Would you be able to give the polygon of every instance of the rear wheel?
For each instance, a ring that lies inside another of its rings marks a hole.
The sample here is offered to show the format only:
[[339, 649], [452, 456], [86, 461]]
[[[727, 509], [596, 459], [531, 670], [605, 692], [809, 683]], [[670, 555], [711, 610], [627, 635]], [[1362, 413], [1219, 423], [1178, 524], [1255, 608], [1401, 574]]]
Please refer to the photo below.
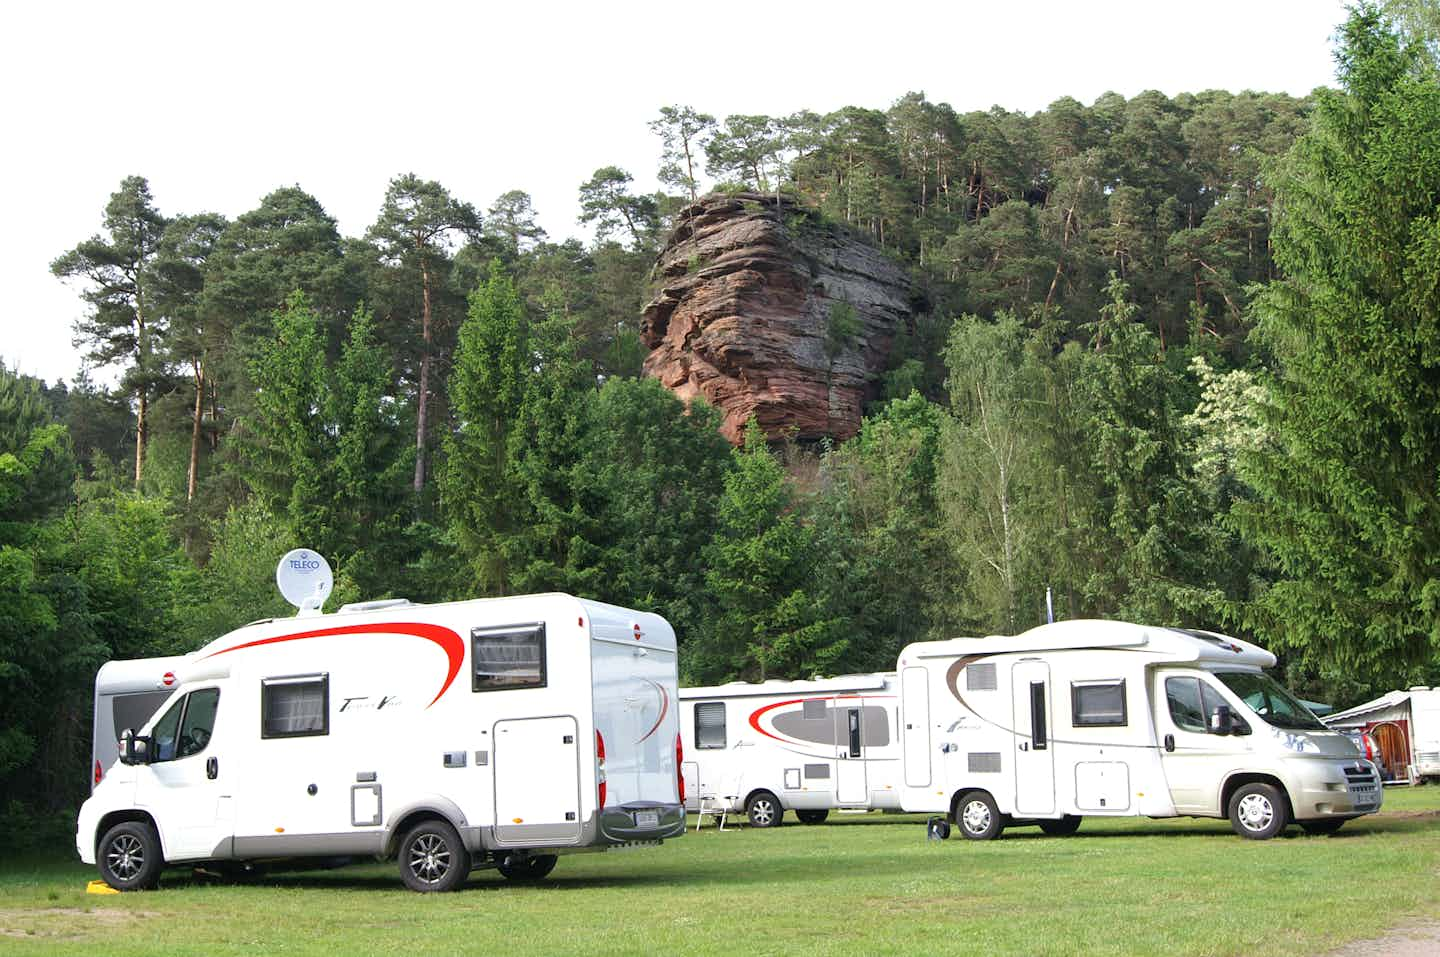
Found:
[[97, 850], [97, 866], [102, 879], [111, 887], [121, 891], [154, 889], [157, 885], [164, 865], [159, 837], [152, 825], [143, 821], [126, 821], [111, 827], [102, 838]]
[[1256, 782], [1242, 786], [1232, 795], [1228, 809], [1232, 827], [1237, 834], [1248, 839], [1262, 840], [1271, 838], [1281, 833], [1289, 823], [1289, 807], [1283, 794], [1273, 785]]
[[814, 825], [823, 823], [828, 818], [828, 810], [824, 809], [810, 809], [806, 810], [796, 810], [796, 816], [800, 822], [809, 825]]
[[508, 879], [516, 881], [538, 881], [547, 876], [555, 867], [558, 859], [556, 855], [543, 855], [530, 857], [512, 862], [507, 859], [497, 866], [500, 873]]
[[1300, 826], [1307, 834], [1316, 835], [1326, 835], [1336, 833], [1344, 824], [1347, 819], [1341, 818], [1326, 819], [1298, 822]]
[[468, 877], [471, 863], [470, 856], [455, 829], [446, 821], [434, 819], [422, 822], [411, 829], [401, 843], [399, 858], [401, 877], [408, 888], [419, 892], [443, 892], [456, 890]]
[[956, 822], [965, 838], [972, 840], [986, 840], [998, 838], [1003, 830], [1004, 821], [992, 796], [985, 791], [974, 791], [965, 795], [957, 802], [955, 814]]
[[1066, 815], [1059, 819], [1041, 820], [1037, 822], [1043, 833], [1050, 836], [1068, 836], [1074, 834], [1078, 829], [1082, 820], [1082, 816], [1072, 815]]
[[783, 814], [783, 810], [778, 799], [771, 792], [761, 791], [751, 796], [746, 803], [746, 811], [748, 819], [751, 825], [757, 828], [767, 828], [779, 825]]

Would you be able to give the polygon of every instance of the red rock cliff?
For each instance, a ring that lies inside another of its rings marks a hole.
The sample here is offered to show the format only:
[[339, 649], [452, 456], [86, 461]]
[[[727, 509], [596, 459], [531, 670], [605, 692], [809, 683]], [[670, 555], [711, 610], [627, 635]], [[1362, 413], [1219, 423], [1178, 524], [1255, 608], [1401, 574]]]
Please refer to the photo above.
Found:
[[768, 436], [812, 440], [827, 436], [841, 442], [858, 432], [863, 402], [874, 395], [897, 328], [909, 319], [909, 280], [903, 269], [880, 252], [782, 196], [745, 193], [707, 196], [683, 210], [654, 270], [658, 291], [642, 312], [641, 334], [650, 351], [643, 370], [685, 400], [701, 394], [724, 414], [723, 433], [735, 444], [741, 440], [746, 421], [753, 414]]

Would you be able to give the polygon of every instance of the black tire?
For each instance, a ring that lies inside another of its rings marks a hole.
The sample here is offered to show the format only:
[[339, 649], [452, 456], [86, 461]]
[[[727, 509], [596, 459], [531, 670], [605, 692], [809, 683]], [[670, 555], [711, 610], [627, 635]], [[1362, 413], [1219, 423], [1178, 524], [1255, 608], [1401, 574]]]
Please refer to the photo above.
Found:
[[121, 891], [146, 890], [156, 888], [164, 864], [159, 837], [152, 825], [143, 821], [126, 821], [111, 827], [105, 834], [97, 846], [96, 862], [101, 878], [111, 887]]
[[471, 859], [456, 830], [445, 820], [431, 819], [422, 822], [411, 828], [401, 842], [398, 855], [401, 877], [407, 887], [418, 892], [446, 892], [458, 889], [467, 879], [471, 866]]
[[1337, 832], [1346, 822], [1347, 818], [1332, 818], [1326, 819], [1298, 822], [1304, 832], [1311, 835], [1328, 835]]
[[1066, 815], [1059, 819], [1051, 819], [1041, 820], [1037, 822], [1043, 833], [1050, 836], [1066, 836], [1073, 835], [1078, 830], [1083, 818], [1077, 815]]
[[1290, 812], [1288, 803], [1283, 793], [1273, 785], [1256, 782], [1241, 786], [1231, 797], [1227, 811], [1235, 833], [1248, 839], [1263, 840], [1272, 838], [1283, 832], [1290, 822]]
[[757, 828], [766, 828], [778, 826], [783, 818], [783, 809], [777, 797], [768, 791], [760, 791], [750, 796], [746, 803], [746, 812], [750, 825]]
[[503, 861], [497, 867], [500, 873], [508, 879], [521, 882], [541, 880], [550, 874], [556, 865], [558, 859], [556, 855], [542, 855], [529, 857], [514, 863]]
[[802, 823], [808, 825], [816, 825], [824, 823], [828, 816], [828, 810], [824, 809], [802, 809], [795, 812], [798, 820]]
[[959, 830], [964, 837], [971, 840], [991, 840], [999, 837], [1004, 829], [1005, 822], [993, 798], [987, 791], [972, 791], [959, 798], [955, 805], [954, 817]]

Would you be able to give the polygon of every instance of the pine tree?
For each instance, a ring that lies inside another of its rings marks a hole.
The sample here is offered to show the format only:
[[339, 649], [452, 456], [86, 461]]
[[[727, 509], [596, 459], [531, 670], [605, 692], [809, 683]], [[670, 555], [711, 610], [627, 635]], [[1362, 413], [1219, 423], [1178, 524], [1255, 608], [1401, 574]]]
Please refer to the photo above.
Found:
[[1440, 223], [1436, 213], [1440, 183], [1440, 86], [1421, 66], [1421, 54], [1387, 30], [1377, 9], [1361, 4], [1341, 30], [1337, 59], [1343, 92], [1321, 91], [1311, 128], [1274, 172], [1279, 212], [1274, 232], [1275, 256], [1286, 277], [1268, 286], [1256, 304], [1263, 335], [1280, 360], [1271, 427], [1276, 446], [1247, 469], [1259, 499], [1237, 510], [1245, 535], [1272, 555], [1280, 578], [1250, 609], [1249, 621], [1270, 646], [1290, 650], [1332, 674], [1401, 682], [1435, 660], [1440, 641], [1440, 371]]

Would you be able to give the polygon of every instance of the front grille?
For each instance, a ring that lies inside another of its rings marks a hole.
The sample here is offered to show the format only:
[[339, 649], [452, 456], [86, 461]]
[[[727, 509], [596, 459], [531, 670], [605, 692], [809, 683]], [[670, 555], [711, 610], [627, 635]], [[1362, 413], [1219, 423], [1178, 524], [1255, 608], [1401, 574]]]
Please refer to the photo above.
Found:
[[1357, 764], [1343, 768], [1348, 790], [1353, 795], [1366, 798], [1377, 795], [1379, 788], [1379, 782], [1373, 768], [1365, 764]]

